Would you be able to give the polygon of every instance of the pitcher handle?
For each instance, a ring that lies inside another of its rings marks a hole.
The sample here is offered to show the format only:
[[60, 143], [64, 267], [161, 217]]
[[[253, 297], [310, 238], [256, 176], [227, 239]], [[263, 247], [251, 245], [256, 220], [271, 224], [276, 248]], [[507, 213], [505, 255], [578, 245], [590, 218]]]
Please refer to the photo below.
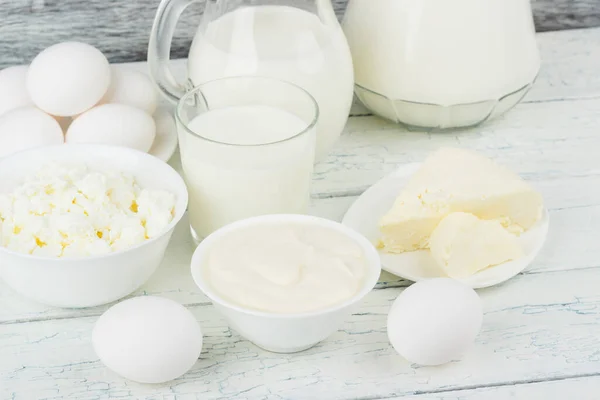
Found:
[[200, 0], [162, 0], [159, 5], [152, 28], [149, 41], [148, 52], [148, 61], [151, 77], [163, 95], [172, 102], [175, 103], [186, 93], [186, 86], [175, 79], [169, 67], [171, 45], [177, 22], [183, 11], [191, 4]]

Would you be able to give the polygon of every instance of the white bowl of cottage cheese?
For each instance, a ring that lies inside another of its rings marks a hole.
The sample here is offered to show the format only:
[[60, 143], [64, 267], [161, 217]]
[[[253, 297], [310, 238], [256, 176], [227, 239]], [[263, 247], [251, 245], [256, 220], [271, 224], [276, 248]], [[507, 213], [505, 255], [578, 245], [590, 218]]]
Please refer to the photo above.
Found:
[[22, 295], [45, 304], [62, 307], [89, 307], [112, 302], [130, 294], [147, 281], [161, 262], [175, 226], [185, 213], [188, 197], [185, 183], [179, 174], [167, 164], [148, 154], [127, 148], [102, 145], [61, 145], [27, 150], [0, 160], [0, 275], [7, 284]]

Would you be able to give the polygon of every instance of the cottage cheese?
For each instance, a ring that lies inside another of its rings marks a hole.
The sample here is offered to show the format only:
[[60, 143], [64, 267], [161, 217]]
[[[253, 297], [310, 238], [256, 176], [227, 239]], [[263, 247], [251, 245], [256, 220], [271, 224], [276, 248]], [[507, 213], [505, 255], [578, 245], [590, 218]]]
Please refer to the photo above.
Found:
[[0, 245], [16, 252], [49, 257], [75, 257], [100, 255], [128, 248], [160, 234], [173, 219], [176, 199], [173, 194], [165, 191], [141, 189], [132, 176], [115, 171], [101, 172], [92, 170], [85, 165], [66, 165], [55, 163], [46, 166], [34, 175], [27, 178], [24, 183], [9, 194], [0, 194]]

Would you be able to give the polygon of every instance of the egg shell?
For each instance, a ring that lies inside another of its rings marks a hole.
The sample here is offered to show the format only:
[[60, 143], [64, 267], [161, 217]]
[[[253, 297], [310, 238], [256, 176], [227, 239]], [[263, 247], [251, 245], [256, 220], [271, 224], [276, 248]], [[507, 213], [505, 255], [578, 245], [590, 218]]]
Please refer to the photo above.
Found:
[[64, 143], [64, 139], [63, 132], [59, 124], [54, 118], [35, 107], [31, 106], [25, 106], [7, 112], [0, 117], [0, 158], [27, 149], [44, 146], [57, 145]]
[[145, 112], [133, 106], [122, 104], [102, 104], [82, 114], [72, 121], [66, 133], [66, 143], [106, 144], [133, 148], [145, 152], [151, 148], [156, 135], [156, 127], [153, 118]]
[[88, 44], [77, 42], [64, 42], [48, 47], [35, 57], [30, 66], [27, 77], [27, 88], [34, 104], [45, 112], [57, 116], [71, 116], [79, 114], [89, 109], [99, 102], [105, 94], [110, 84], [110, 67], [107, 59], [99, 50]]
[[151, 115], [155, 112], [157, 105], [157, 94], [153, 83], [147, 75], [132, 68], [124, 66], [111, 66], [111, 83], [107, 92], [100, 103], [112, 103], [127, 104], [138, 108], [146, 112]]
[[393, 347], [399, 354], [412, 363], [428, 366], [444, 364], [460, 358], [468, 349], [480, 331], [483, 317], [482, 305], [478, 295], [473, 289], [457, 281], [446, 278], [435, 278], [415, 283], [403, 291], [394, 302], [389, 313], [387, 325], [388, 337]]
[[0, 116], [13, 109], [25, 106], [30, 106], [34, 104], [29, 95], [26, 84], [28, 71], [28, 66], [15, 66], [0, 70]]
[[202, 347], [202, 333], [199, 325], [190, 311], [176, 302], [165, 298], [149, 296], [144, 296], [126, 300], [113, 306], [102, 315], [95, 324], [92, 334], [92, 344], [98, 357], [112, 371], [130, 380], [143, 383], [163, 383], [177, 378], [184, 374], [194, 365], [201, 353]]

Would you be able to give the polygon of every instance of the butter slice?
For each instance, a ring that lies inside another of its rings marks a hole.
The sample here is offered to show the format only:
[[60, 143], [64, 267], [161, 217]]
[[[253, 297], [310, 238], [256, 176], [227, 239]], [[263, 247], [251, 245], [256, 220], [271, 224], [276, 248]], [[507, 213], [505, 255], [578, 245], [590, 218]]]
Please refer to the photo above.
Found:
[[469, 212], [482, 219], [499, 221], [503, 227], [516, 234], [526, 231], [538, 222], [542, 216], [543, 204], [543, 197], [517, 175], [506, 168], [479, 154], [468, 150], [449, 148], [443, 148], [432, 154], [410, 180], [389, 211], [380, 221], [379, 227], [382, 234], [380, 246], [385, 252], [398, 253], [428, 248], [430, 235], [443, 218], [453, 212]]
[[456, 212], [450, 214], [443, 219], [431, 235], [430, 242], [430, 251], [432, 256], [449, 277], [457, 279], [466, 278], [481, 270], [520, 258], [522, 254], [522, 249], [515, 235], [510, 233], [496, 220], [482, 220], [469, 213]]

